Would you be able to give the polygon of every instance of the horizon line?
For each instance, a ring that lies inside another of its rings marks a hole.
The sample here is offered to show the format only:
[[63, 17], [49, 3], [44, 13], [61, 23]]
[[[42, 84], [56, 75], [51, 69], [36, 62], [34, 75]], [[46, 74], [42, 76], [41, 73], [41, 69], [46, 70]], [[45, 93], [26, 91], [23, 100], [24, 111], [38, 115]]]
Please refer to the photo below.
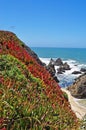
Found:
[[61, 48], [66, 49], [64, 48], [73, 49], [86, 49], [86, 47], [61, 47], [49, 46], [30, 46], [28, 47], [35, 48]]

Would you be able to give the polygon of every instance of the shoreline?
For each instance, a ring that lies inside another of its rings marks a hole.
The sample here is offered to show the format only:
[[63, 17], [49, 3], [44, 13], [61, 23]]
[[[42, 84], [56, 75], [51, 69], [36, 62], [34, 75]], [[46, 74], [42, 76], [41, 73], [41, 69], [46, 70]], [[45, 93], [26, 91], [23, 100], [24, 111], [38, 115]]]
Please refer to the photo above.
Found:
[[[68, 100], [71, 106], [71, 108], [75, 114], [76, 114], [77, 118], [81, 119], [85, 116], [86, 112], [86, 107], [83, 106], [77, 101], [80, 100], [80, 99], [75, 98], [69, 93], [71, 92], [64, 88], [61, 88], [62, 91], [67, 93], [68, 97]], [[83, 99], [81, 99], [81, 100], [82, 100]]]
[[[65, 59], [61, 58], [63, 57], [59, 58], [58, 57], [56, 58], [43, 58], [39, 57], [39, 58], [42, 62], [46, 64], [47, 67], [49, 65], [51, 67], [50, 65], [53, 64], [54, 66], [53, 68], [52, 66], [51, 73], [52, 73], [54, 72], [56, 77], [57, 77], [60, 82], [59, 85], [62, 87], [66, 87], [70, 86], [74, 83], [75, 79], [80, 78], [78, 77], [82, 75], [86, 72], [84, 71], [86, 70], [82, 71], [84, 69], [86, 69], [86, 63], [81, 63], [77, 60], [72, 59], [74, 58], [68, 59], [69, 58]], [[63, 71], [61, 67], [63, 63], [64, 65], [63, 69], [64, 67]], [[66, 62], [66, 67], [65, 65]], [[64, 68], [67, 67], [66, 69]]]

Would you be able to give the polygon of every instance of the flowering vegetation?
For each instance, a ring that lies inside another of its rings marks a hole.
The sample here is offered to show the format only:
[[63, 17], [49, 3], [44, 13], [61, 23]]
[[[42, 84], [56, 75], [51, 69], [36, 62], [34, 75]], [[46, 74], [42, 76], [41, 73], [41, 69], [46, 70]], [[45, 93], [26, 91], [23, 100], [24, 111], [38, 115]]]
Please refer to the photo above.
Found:
[[49, 73], [44, 67], [37, 63], [37, 62], [29, 53], [25, 48], [24, 43], [19, 40], [13, 33], [6, 31], [0, 31], [0, 130], [29, 130], [27, 129], [36, 130], [75, 130], [73, 129], [78, 130], [78, 121], [75, 115], [72, 111], [65, 95], [61, 90], [58, 84], [53, 79]]

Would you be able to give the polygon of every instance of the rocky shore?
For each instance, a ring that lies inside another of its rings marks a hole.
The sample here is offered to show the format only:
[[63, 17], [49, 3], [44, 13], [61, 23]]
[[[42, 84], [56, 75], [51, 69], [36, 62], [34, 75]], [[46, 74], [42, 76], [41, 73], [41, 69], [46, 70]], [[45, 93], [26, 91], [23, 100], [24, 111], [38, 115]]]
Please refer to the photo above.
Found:
[[71, 93], [71, 95], [77, 98], [83, 99], [86, 98], [86, 73], [84, 73], [84, 74], [77, 78], [73, 84], [74, 85], [69, 86], [68, 89]]
[[[75, 70], [70, 73], [73, 75], [81, 75], [77, 77], [72, 85], [67, 88], [70, 92], [72, 96], [77, 97], [75, 98], [85, 99], [86, 97], [86, 69], [84, 68], [79, 69], [81, 70]], [[58, 76], [63, 74], [67, 71], [70, 71], [72, 69], [70, 65], [66, 62], [63, 62], [61, 58], [59, 58], [55, 60], [51, 58], [51, 59], [48, 65], [46, 65], [46, 69], [50, 72], [54, 79], [58, 82], [61, 82], [58, 80]], [[57, 67], [57, 69], [54, 68]]]
[[[70, 70], [70, 66], [66, 63], [68, 62], [63, 63], [63, 62], [59, 57], [57, 60], [53, 60], [52, 57], [49, 63], [46, 67], [46, 68], [50, 73], [52, 75], [56, 82], [59, 82], [58, 77], [55, 75], [60, 74], [61, 74], [65, 72], [66, 70]], [[56, 71], [55, 66], [58, 66], [58, 69]]]

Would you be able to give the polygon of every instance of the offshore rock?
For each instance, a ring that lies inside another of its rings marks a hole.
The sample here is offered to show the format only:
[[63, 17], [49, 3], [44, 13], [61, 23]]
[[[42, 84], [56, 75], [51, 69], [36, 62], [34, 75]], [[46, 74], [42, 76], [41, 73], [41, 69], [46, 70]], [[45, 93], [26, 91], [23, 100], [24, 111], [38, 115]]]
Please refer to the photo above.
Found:
[[86, 68], [81, 68], [80, 72], [81, 71], [82, 72], [86, 72]]
[[64, 73], [66, 69], [67, 70], [70, 70], [71, 69], [69, 65], [65, 62], [64, 64], [60, 66], [57, 70], [58, 72], [56, 73], [60, 74]]
[[57, 70], [57, 74], [63, 74], [65, 71], [63, 67], [64, 66], [60, 66]]
[[59, 66], [63, 65], [63, 63], [61, 59], [62, 58], [59, 58], [55, 61], [54, 65]]
[[50, 65], [55, 65], [55, 61], [51, 58], [49, 64]]
[[68, 65], [66, 61], [63, 65], [63, 69], [66, 70], [70, 70], [71, 69], [69, 65]]
[[46, 66], [46, 68], [52, 76], [56, 76], [55, 75], [56, 72], [53, 64], [48, 64], [50, 65]]
[[54, 65], [54, 61], [51, 57], [50, 63], [49, 63], [47, 67], [46, 65], [46, 68], [53, 78], [57, 83], [59, 82], [58, 78], [55, 76], [56, 72]]
[[76, 71], [72, 72], [72, 74], [81, 74], [81, 72], [79, 71]]

